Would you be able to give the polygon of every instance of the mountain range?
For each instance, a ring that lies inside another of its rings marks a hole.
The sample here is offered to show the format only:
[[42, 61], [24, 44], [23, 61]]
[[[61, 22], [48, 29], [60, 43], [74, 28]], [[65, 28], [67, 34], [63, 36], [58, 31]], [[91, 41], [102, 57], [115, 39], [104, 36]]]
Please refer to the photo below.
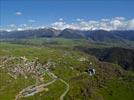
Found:
[[89, 39], [94, 41], [103, 42], [121, 42], [130, 41], [134, 41], [134, 30], [125, 30], [121, 31], [117, 30], [116, 32], [116, 30], [112, 31], [98, 30], [92, 30], [86, 31], [70, 29], [58, 30], [51, 28], [46, 28], [42, 29], [27, 30], [19, 31], [13, 31], [9, 32], [5, 31], [0, 31], [0, 39], [12, 39], [10, 38], [19, 39], [27, 38], [38, 37], [60, 37], [74, 39]]

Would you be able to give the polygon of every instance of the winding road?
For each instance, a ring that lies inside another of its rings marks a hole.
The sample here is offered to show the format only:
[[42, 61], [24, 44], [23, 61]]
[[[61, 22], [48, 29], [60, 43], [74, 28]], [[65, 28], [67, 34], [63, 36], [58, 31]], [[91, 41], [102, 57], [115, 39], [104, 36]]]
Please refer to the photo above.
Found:
[[60, 96], [60, 100], [64, 100], [65, 95], [67, 94], [70, 88], [69, 84], [65, 81], [62, 79], [59, 80], [64, 83], [66, 85], [66, 89], [64, 93]]
[[[17, 94], [15, 100], [19, 100], [20, 97], [25, 97], [33, 95], [39, 92], [40, 92], [40, 90], [49, 85], [53, 84], [56, 80], [56, 79], [53, 80], [45, 84], [42, 84], [34, 87], [33, 85], [31, 86], [29, 86], [21, 91], [20, 91], [18, 95]], [[37, 90], [28, 94], [23, 95], [25, 94], [24, 93], [28, 91], [32, 91], [33, 90]], [[33, 88], [32, 89], [32, 87], [33, 87]]]
[[20, 90], [19, 94], [16, 95], [15, 100], [19, 100], [21, 97], [25, 97], [33, 95], [39, 92], [40, 92], [40, 90], [47, 86], [51, 85], [52, 84], [58, 79], [63, 83], [66, 85], [66, 89], [60, 97], [60, 100], [64, 100], [64, 98], [68, 92], [70, 87], [69, 88], [69, 84], [65, 81], [62, 79], [57, 77], [55, 74], [51, 72], [47, 69], [46, 70], [47, 73], [53, 80], [45, 84], [43, 84], [36, 86], [32, 85], [27, 87], [21, 91]]

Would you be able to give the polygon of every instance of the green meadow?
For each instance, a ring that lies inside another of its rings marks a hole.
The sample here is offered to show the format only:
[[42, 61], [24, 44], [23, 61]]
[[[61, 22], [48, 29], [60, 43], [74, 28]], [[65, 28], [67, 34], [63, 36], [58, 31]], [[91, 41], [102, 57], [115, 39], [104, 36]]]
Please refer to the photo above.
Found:
[[[43, 38], [41, 39], [31, 39], [17, 40], [15, 41], [11, 40], [7, 42], [1, 42], [0, 45], [0, 56], [7, 56], [22, 57], [24, 56], [30, 59], [37, 57], [39, 58], [39, 61], [42, 65], [47, 63], [49, 61], [53, 62], [55, 65], [50, 68], [51, 73], [52, 72], [60, 78], [64, 80], [68, 83], [70, 87], [69, 91], [65, 97], [64, 99], [67, 100], [133, 100], [134, 96], [134, 73], [130, 71], [126, 71], [119, 66], [119, 65], [106, 62], [101, 62], [95, 57], [87, 54], [81, 51], [73, 49], [74, 46], [81, 46], [86, 45], [100, 48], [108, 46], [106, 45], [102, 45], [98, 44], [90, 43], [86, 40], [75, 40], [71, 39], [55, 38], [50, 39], [48, 38]], [[21, 76], [16, 79], [11, 78], [8, 74], [7, 70], [0, 68], [0, 100], [15, 100], [15, 96], [24, 88], [31, 85], [35, 84], [35, 80], [30, 76], [26, 79], [22, 76]], [[66, 89], [66, 85], [61, 82], [60, 80], [56, 80], [56, 82], [46, 87], [49, 91], [44, 91], [36, 94], [33, 96], [21, 98], [20, 100], [59, 100], [59, 99], [61, 95]], [[96, 71], [95, 75], [91, 76], [85, 71], [89, 66], [90, 63], [92, 63], [92, 66]], [[44, 82], [48, 82], [51, 78], [46, 74], [42, 77], [44, 77]], [[81, 58], [85, 58], [87, 60], [82, 61], [78, 60]]]

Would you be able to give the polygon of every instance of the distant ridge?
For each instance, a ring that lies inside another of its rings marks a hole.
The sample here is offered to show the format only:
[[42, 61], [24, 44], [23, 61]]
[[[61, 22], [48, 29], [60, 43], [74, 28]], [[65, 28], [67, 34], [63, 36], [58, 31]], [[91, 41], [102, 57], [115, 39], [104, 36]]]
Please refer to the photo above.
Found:
[[92, 30], [86, 31], [76, 30], [70, 29], [58, 30], [51, 28], [46, 28], [42, 29], [29, 30], [17, 31], [10, 31], [12, 32], [2, 31], [0, 33], [0, 39], [5, 39], [5, 38], [9, 39], [13, 38], [16, 39], [27, 38], [38, 37], [36, 38], [41, 37], [60, 37], [72, 39], [80, 39], [82, 38], [86, 39], [90, 39], [94, 41], [107, 42], [119, 42], [130, 41], [134, 41], [134, 30], [128, 30], [118, 31], [120, 30], [114, 31], [116, 30], [112, 31], [98, 30]]

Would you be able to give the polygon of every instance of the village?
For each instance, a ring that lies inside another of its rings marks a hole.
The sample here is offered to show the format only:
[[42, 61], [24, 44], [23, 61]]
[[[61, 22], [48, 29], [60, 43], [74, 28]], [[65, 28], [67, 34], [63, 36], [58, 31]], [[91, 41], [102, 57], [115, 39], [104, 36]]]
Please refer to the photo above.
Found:
[[[13, 79], [17, 79], [19, 76], [23, 76], [26, 79], [30, 76], [36, 80], [36, 83], [33, 85], [27, 87], [23, 89], [15, 96], [15, 100], [19, 100], [20, 98], [25, 97], [31, 96], [37, 93], [44, 91], [48, 91], [47, 85], [48, 86], [52, 84], [57, 80], [59, 80], [64, 84], [66, 85], [66, 89], [64, 93], [60, 96], [60, 100], [63, 100], [64, 96], [66, 95], [69, 90], [70, 87], [68, 83], [62, 79], [57, 76], [49, 70], [51, 66], [55, 67], [55, 63], [50, 61], [49, 61], [45, 64], [43, 65], [39, 63], [39, 59], [37, 58], [35, 58], [32, 60], [27, 59], [24, 55], [24, 57], [11, 57], [13, 56], [9, 57], [5, 56], [4, 57], [0, 57], [0, 68], [7, 70], [9, 76], [10, 75]], [[88, 73], [90, 76], [95, 75], [95, 70], [92, 66], [92, 64], [90, 61], [89, 68], [83, 73]], [[44, 83], [44, 74], [47, 74], [51, 79], [46, 83]], [[78, 61], [83, 62], [81, 61], [85, 61], [88, 59], [84, 58], [81, 58], [77, 59]], [[71, 68], [73, 70], [74, 70], [72, 66]]]
[[42, 65], [38, 62], [38, 58], [36, 58], [30, 61], [31, 60], [29, 60], [25, 57], [8, 57], [4, 56], [6, 57], [1, 57], [0, 62], [0, 66], [2, 69], [6, 69], [7, 70], [9, 75], [13, 78], [15, 79], [19, 76], [23, 76], [27, 79], [30, 74], [33, 78], [38, 78], [42, 76], [44, 74], [44, 70], [49, 67], [51, 66], [51, 62], [46, 63], [48, 64]]
[[[5, 69], [7, 70], [9, 75], [14, 79], [17, 79], [17, 77], [22, 76], [26, 79], [27, 79], [29, 75], [33, 77], [34, 79], [35, 77], [36, 83], [37, 84], [31, 85], [23, 89], [15, 96], [15, 100], [19, 100], [20, 98], [25, 97], [31, 96], [37, 93], [44, 91], [48, 91], [47, 85], [48, 86], [54, 83], [55, 81], [59, 79], [59, 80], [67, 86], [67, 89], [63, 93], [60, 98], [60, 100], [63, 100], [64, 96], [66, 95], [69, 90], [69, 84], [67, 83], [62, 79], [58, 78], [58, 76], [57, 76], [53, 73], [49, 71], [50, 66], [54, 65], [53, 64], [53, 62], [48, 61], [45, 65], [41, 65], [38, 61], [38, 58], [34, 58], [36, 59], [29, 61], [31, 60], [29, 60], [25, 57], [7, 57], [5, 56], [0, 58], [0, 68]], [[46, 83], [44, 83], [43, 75], [45, 74], [49, 74], [48, 75], [51, 79]]]

